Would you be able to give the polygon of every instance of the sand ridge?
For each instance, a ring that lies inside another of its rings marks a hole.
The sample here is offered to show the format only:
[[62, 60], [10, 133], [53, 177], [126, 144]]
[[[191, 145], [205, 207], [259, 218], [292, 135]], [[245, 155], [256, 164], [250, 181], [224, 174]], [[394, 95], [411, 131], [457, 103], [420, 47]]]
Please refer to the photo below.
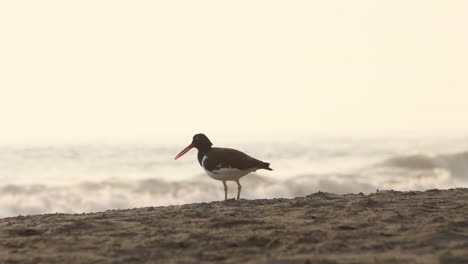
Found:
[[0, 263], [271, 263], [468, 263], [468, 189], [453, 189], [415, 192], [382, 191], [368, 195], [358, 194], [338, 195], [320, 192], [294, 199], [234, 200], [176, 206], [142, 208], [125, 210], [116, 210], [87, 214], [54, 214], [27, 216], [0, 219]]

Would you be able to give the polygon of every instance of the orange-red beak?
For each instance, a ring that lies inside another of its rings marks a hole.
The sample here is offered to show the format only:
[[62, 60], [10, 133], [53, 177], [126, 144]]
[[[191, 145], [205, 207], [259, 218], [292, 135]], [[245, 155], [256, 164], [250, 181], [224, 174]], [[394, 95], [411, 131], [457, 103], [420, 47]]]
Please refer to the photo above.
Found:
[[174, 160], [176, 160], [182, 156], [186, 153], [191, 149], [193, 148], [193, 145], [191, 144], [184, 149], [178, 154], [176, 155], [178, 156], [175, 156]]

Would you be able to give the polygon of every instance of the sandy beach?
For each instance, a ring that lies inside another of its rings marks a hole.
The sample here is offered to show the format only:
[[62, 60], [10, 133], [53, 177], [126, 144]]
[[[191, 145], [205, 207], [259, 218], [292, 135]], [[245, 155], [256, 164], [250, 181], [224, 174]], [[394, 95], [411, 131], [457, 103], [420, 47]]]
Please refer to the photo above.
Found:
[[382, 191], [368, 195], [359, 194], [339, 195], [321, 192], [294, 199], [234, 200], [176, 206], [142, 208], [85, 214], [54, 214], [12, 217], [0, 219], [0, 263], [235, 263], [451, 263], [468, 263], [468, 189], [452, 189], [415, 192]]

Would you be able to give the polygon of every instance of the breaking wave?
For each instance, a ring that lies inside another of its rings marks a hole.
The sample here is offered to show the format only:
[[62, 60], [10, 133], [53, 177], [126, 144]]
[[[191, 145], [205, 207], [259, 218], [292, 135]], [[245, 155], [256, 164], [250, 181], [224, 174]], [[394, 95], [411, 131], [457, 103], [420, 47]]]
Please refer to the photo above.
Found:
[[451, 176], [462, 179], [468, 179], [468, 151], [463, 152], [452, 154], [431, 156], [422, 154], [411, 155], [397, 156], [389, 158], [384, 161], [378, 165], [401, 169], [410, 170], [437, 170], [435, 169], [445, 170], [450, 173]]
[[[29, 185], [7, 185], [0, 188], [0, 216], [10, 216], [22, 214], [57, 213], [77, 213], [103, 211], [110, 209], [119, 209], [150, 206], [174, 205], [197, 202], [208, 202], [224, 199], [224, 194], [221, 182], [210, 179], [203, 174], [195, 178], [182, 182], [170, 182], [154, 179], [140, 180], [132, 183], [122, 180], [110, 180], [99, 182], [86, 182], [74, 185], [63, 186]], [[290, 198], [300, 196], [304, 196], [317, 191], [325, 191], [337, 193], [360, 192], [372, 191], [374, 188], [364, 183], [355, 183], [351, 186], [332, 178], [326, 179], [309, 175], [303, 175], [282, 181], [272, 180], [258, 175], [252, 174], [242, 180], [243, 189], [241, 197], [248, 199], [273, 198]], [[235, 197], [237, 189], [235, 184], [228, 182], [229, 197]]]

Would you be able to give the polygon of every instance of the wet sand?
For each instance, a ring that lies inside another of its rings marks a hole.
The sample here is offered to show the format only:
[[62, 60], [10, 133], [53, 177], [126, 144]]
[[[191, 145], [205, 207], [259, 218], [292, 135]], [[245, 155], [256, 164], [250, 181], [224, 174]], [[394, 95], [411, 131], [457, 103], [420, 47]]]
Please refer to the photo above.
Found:
[[0, 263], [268, 263], [272, 264], [299, 263], [468, 263], [468, 188], [419, 192], [406, 192], [384, 191], [367, 195], [358, 194], [338, 195], [327, 193], [317, 193], [304, 197], [292, 199], [252, 200], [233, 200], [177, 206], [143, 208], [126, 210], [117, 210], [88, 214], [56, 214], [25, 216], [0, 219]]

